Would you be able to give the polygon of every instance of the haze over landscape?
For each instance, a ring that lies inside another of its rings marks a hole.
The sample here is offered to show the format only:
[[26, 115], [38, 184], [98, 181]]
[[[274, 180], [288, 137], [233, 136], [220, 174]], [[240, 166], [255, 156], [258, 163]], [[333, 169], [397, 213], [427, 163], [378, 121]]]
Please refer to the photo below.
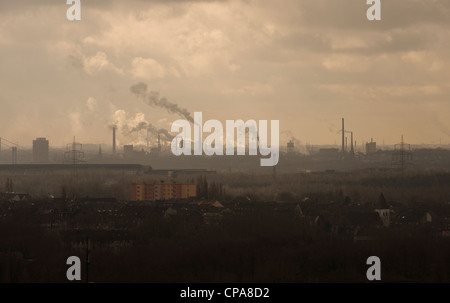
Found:
[[[185, 288], [195, 291], [188, 283], [290, 283], [295, 297], [302, 282], [450, 282], [450, 129], [449, 80], [450, 2], [441, 0], [377, 0], [369, 7], [366, 0], [271, 0], [85, 0], [77, 1], [55, 0], [0, 1], [0, 236], [0, 282], [156, 282], [155, 290], [144, 289], [156, 298], [158, 290], [170, 302], [186, 298]], [[268, 285], [271, 299], [278, 299], [280, 292]], [[248, 285], [239, 287], [255, 298], [257, 293]], [[169, 290], [162, 288], [160, 283], [174, 283]], [[371, 9], [381, 3], [381, 10]]]
[[36, 137], [47, 137], [53, 146], [63, 146], [76, 136], [77, 141], [88, 143], [111, 143], [111, 124], [121, 125], [118, 144], [136, 144], [144, 142], [145, 132], [127, 132], [145, 122], [159, 129], [170, 129], [171, 123], [182, 116], [175, 112], [143, 102], [130, 91], [130, 87], [141, 82], [160, 97], [188, 112], [201, 111], [206, 119], [231, 119], [280, 120], [280, 144], [295, 136], [299, 143], [340, 145], [340, 117], [346, 118], [346, 128], [353, 131], [358, 142], [374, 140], [388, 144], [399, 143], [401, 133], [410, 144], [448, 144], [450, 140], [449, 70], [450, 56], [448, 51], [450, 2], [442, 1], [383, 1], [382, 22], [369, 22], [366, 18], [366, 1], [307, 1], [285, 0], [281, 5], [275, 1], [143, 1], [82, 1], [82, 21], [67, 22], [65, 0], [27, 1], [3, 1], [0, 5], [0, 103], [0, 136], [28, 147]]

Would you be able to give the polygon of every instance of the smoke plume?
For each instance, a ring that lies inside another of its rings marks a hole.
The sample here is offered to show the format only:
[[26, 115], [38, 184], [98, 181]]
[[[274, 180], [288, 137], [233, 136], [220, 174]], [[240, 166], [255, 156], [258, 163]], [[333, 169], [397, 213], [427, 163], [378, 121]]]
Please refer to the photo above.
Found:
[[152, 124], [145, 122], [140, 122], [140, 123], [131, 129], [128, 129], [128, 132], [132, 133], [134, 132], [138, 132], [142, 130], [146, 130], [151, 134], [156, 136], [157, 135], [161, 135], [161, 138], [166, 141], [170, 141], [173, 140], [174, 136], [173, 136], [165, 129], [159, 129], [152, 125]]
[[163, 139], [167, 140], [168, 141], [172, 141], [174, 137], [174, 136], [169, 133], [166, 129], [159, 129], [158, 132], [158, 134], [162, 135]]
[[138, 97], [143, 99], [148, 105], [153, 106], [164, 108], [171, 113], [175, 113], [180, 115], [190, 122], [194, 121], [192, 117], [189, 112], [185, 109], [180, 107], [175, 103], [170, 102], [164, 97], [160, 97], [158, 92], [152, 92], [154, 91], [148, 92], [147, 89], [147, 84], [143, 83], [144, 82], [140, 82], [130, 87], [130, 91]]
[[439, 128], [440, 132], [447, 136], [450, 136], [450, 131], [448, 127], [439, 119], [437, 112], [432, 111], [432, 119], [438, 128]]

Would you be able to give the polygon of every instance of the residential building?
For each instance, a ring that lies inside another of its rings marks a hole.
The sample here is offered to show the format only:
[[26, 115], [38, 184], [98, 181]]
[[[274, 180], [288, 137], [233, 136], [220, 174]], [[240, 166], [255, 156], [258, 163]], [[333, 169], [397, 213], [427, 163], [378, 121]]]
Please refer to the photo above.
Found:
[[49, 141], [44, 138], [38, 138], [35, 140], [33, 140], [33, 161], [36, 163], [47, 163], [49, 160]]
[[131, 201], [160, 201], [174, 199], [187, 199], [192, 197], [196, 197], [196, 184], [186, 184], [164, 183], [152, 183], [148, 184], [145, 183], [141, 184], [131, 184], [130, 195]]

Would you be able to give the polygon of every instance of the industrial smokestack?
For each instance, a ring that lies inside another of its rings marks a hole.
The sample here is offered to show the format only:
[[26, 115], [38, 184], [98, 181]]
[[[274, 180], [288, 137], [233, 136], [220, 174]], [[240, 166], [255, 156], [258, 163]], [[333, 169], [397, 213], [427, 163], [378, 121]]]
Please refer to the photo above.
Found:
[[344, 132], [345, 134], [344, 123], [344, 118], [342, 118], [342, 152], [344, 155], [345, 151], [345, 136]]
[[116, 152], [116, 126], [113, 126], [113, 148], [112, 146], [113, 150], [113, 153], [115, 156]]
[[353, 138], [353, 132], [351, 132], [351, 152], [352, 156], [354, 153]]
[[12, 164], [17, 164], [17, 147], [12, 147]]

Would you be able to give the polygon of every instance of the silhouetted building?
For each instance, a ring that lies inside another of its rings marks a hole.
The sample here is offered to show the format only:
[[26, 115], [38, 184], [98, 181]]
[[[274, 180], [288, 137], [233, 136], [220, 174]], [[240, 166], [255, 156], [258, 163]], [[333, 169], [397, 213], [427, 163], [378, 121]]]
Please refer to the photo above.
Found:
[[44, 138], [38, 138], [35, 140], [33, 140], [33, 161], [37, 163], [47, 163], [49, 159], [49, 141]]
[[330, 159], [334, 159], [338, 158], [339, 154], [339, 150], [336, 148], [321, 148], [320, 150], [319, 148], [318, 156], [322, 158]]
[[378, 151], [376, 149], [376, 143], [375, 141], [374, 143], [372, 138], [371, 141], [372, 142], [366, 143], [366, 154], [376, 153], [374, 152]]
[[294, 151], [294, 141], [293, 143], [291, 139], [287, 144], [287, 152], [289, 153], [293, 153]]
[[382, 192], [376, 202], [374, 211], [378, 214], [382, 222], [385, 227], [389, 227], [390, 225], [390, 219], [391, 209], [384, 196]]
[[127, 159], [132, 158], [134, 154], [134, 149], [133, 145], [124, 145], [124, 158]]
[[158, 146], [156, 147], [151, 148], [150, 152], [152, 156], [154, 156], [159, 157], [161, 152], [161, 147], [160, 136], [158, 133]]

